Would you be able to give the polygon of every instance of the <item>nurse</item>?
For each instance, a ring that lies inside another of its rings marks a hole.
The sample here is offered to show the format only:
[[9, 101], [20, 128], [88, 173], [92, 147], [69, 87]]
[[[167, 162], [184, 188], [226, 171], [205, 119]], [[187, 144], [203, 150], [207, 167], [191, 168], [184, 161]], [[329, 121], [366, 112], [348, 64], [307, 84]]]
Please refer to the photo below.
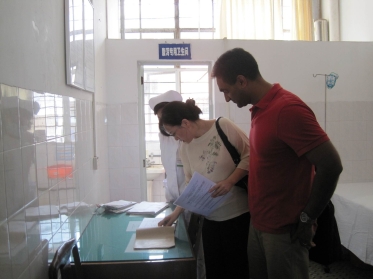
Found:
[[[181, 142], [173, 137], [168, 135], [163, 129], [163, 125], [159, 122], [159, 127], [160, 131], [159, 135], [161, 154], [161, 160], [163, 165], [165, 169], [166, 174], [165, 193], [166, 201], [173, 203], [181, 194], [185, 187], [185, 176], [183, 171], [183, 167], [179, 155], [179, 149]], [[182, 97], [180, 93], [174, 90], [170, 90], [149, 100], [149, 105], [150, 107], [158, 117], [160, 119], [162, 112], [163, 107], [170, 102], [175, 101], [182, 101]]]

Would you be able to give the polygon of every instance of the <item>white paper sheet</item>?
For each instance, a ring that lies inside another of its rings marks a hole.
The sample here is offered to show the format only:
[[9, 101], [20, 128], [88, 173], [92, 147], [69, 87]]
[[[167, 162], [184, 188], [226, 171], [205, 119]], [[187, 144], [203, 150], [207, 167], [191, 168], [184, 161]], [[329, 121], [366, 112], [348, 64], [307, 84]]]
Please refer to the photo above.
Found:
[[140, 224], [138, 228], [141, 229], [145, 228], [149, 228], [158, 227], [158, 223], [162, 220], [164, 219], [162, 218], [144, 218]]
[[213, 198], [211, 196], [212, 193], [208, 193], [208, 190], [216, 184], [216, 183], [210, 180], [195, 171], [186, 188], [180, 196], [174, 203], [179, 206], [192, 212], [200, 214], [204, 216], [208, 216], [232, 194], [229, 191], [226, 195]]

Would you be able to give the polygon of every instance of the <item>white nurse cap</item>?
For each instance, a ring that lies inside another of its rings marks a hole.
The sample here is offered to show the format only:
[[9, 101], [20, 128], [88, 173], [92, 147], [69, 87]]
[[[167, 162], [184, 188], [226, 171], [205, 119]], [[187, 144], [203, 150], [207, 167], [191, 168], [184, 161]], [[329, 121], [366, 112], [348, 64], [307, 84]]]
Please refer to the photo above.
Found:
[[152, 110], [154, 110], [154, 107], [158, 104], [163, 102], [182, 101], [182, 97], [180, 93], [176, 91], [172, 90], [171, 90], [150, 99], [149, 100], [149, 105]]

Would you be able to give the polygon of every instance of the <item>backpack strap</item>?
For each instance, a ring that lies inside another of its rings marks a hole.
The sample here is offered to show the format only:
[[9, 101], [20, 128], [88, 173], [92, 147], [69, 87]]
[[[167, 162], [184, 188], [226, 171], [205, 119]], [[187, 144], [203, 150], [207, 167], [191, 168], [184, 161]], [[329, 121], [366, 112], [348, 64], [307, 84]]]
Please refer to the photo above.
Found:
[[236, 167], [239, 163], [241, 159], [240, 160], [240, 155], [236, 149], [229, 141], [227, 137], [221, 128], [219, 124], [219, 119], [222, 117], [220, 117], [216, 120], [215, 125], [216, 123], [216, 128], [220, 137], [222, 140], [226, 148], [229, 152], [232, 158], [232, 159], [236, 165]]

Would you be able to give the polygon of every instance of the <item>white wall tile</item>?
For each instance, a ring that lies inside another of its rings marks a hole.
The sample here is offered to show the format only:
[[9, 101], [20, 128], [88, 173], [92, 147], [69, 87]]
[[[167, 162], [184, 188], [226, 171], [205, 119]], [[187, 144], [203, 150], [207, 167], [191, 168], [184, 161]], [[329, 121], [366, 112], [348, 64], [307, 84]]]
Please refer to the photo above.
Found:
[[110, 104], [109, 106], [108, 104], [107, 117], [107, 121], [108, 125], [120, 125], [121, 123], [121, 108], [120, 104]]
[[21, 149], [13, 149], [4, 153], [4, 173], [6, 189], [7, 209], [7, 215], [10, 216], [23, 207], [25, 199], [24, 198], [23, 187], [22, 172]]
[[7, 217], [6, 198], [6, 189], [4, 173], [4, 167], [3, 156], [0, 156], [0, 225]]
[[108, 143], [110, 147], [115, 147], [122, 146], [125, 140], [125, 135], [126, 131], [124, 131], [123, 126], [117, 125], [109, 125], [107, 129], [108, 135]]
[[[1, 103], [0, 108], [1, 106], [2, 131], [3, 145], [3, 150], [8, 151], [13, 149], [20, 148], [21, 144], [20, 135], [20, 123], [18, 107], [19, 103], [18, 94], [18, 90], [13, 87], [7, 87], [5, 91], [10, 95], [4, 96], [5, 92], [2, 92], [3, 96], [2, 95]], [[2, 86], [2, 91], [5, 89]]]
[[138, 103], [124, 103], [122, 104], [121, 105], [121, 124], [138, 124]]
[[0, 226], [0, 241], [1, 253], [3, 256], [1, 257], [0, 272], [1, 276], [3, 276], [3, 278], [8, 278], [12, 279], [11, 260], [11, 256], [10, 252], [8, 226], [8, 222], [3, 222]]
[[109, 169], [110, 188], [123, 188], [128, 184], [124, 182], [126, 182], [128, 178], [123, 171], [123, 169], [117, 168], [115, 169]]
[[344, 121], [340, 123], [341, 140], [347, 140], [345, 141], [352, 140], [366, 140], [367, 131], [366, 128], [366, 122], [364, 121]]
[[35, 145], [32, 145], [24, 147], [21, 149], [22, 163], [22, 174], [24, 191], [25, 199], [25, 204], [27, 204], [33, 200], [36, 199], [37, 195], [37, 191], [36, 168], [36, 160]]
[[123, 148], [124, 162], [123, 166], [126, 167], [139, 167], [139, 150], [138, 146], [124, 146]]
[[[371, 140], [372, 142], [373, 138], [373, 119], [369, 121], [366, 121], [366, 138], [367, 140]], [[369, 113], [373, 115], [373, 111], [372, 111]]]
[[26, 239], [26, 231], [25, 212], [21, 210], [17, 215], [12, 217], [8, 222], [9, 228], [9, 236], [10, 250], [12, 261], [12, 274], [14, 278], [18, 278], [21, 275], [22, 271], [26, 269], [29, 261], [28, 256], [28, 249]]
[[119, 127], [122, 134], [123, 132], [123, 137], [122, 144], [125, 146], [139, 146], [139, 126], [137, 125], [123, 125]]
[[340, 108], [340, 121], [353, 121], [354, 119], [354, 109], [351, 104], [351, 102], [341, 102], [340, 105], [339, 110]]
[[[130, 158], [128, 159], [128, 153], [125, 152], [122, 147], [110, 147], [108, 148], [109, 152], [109, 169], [116, 169], [121, 168], [125, 166], [125, 161], [126, 161], [128, 165], [128, 160], [134, 159], [132, 158]], [[124, 158], [126, 155], [127, 159]], [[133, 163], [135, 161], [132, 161], [132, 165]]]
[[326, 111], [327, 118], [327, 122], [331, 121], [332, 122], [336, 121], [340, 121], [340, 111], [341, 113], [340, 106], [340, 102], [327, 102]]
[[141, 196], [141, 190], [138, 188], [132, 188], [128, 189], [125, 189], [125, 199], [128, 200], [139, 202], [141, 202], [142, 201]]
[[140, 188], [140, 168], [125, 168], [120, 171], [123, 173], [123, 181], [122, 185], [124, 185], [124, 188], [128, 189], [129, 188]]
[[[373, 140], [367, 140], [366, 145], [366, 158], [368, 161], [373, 160]], [[371, 173], [373, 170], [373, 168], [372, 170]]]
[[366, 181], [370, 181], [369, 182], [373, 181], [373, 159], [370, 159], [366, 161], [366, 169], [367, 173], [366, 177]]
[[116, 201], [121, 199], [124, 200], [133, 200], [129, 198], [130, 197], [126, 195], [126, 190], [125, 192], [124, 188], [110, 188], [110, 200], [112, 201]]
[[30, 270], [30, 279], [48, 279], [48, 272], [46, 272], [48, 269], [48, 245], [44, 246], [40, 253], [36, 255], [36, 256], [32, 261], [29, 268]]
[[352, 161], [352, 181], [355, 182], [364, 182], [366, 177], [367, 166], [366, 161], [360, 161], [355, 160], [357, 161]]
[[337, 141], [341, 140], [341, 126], [339, 121], [328, 121], [326, 125], [327, 125], [326, 128], [327, 126], [326, 132], [333, 143], [334, 143]]

